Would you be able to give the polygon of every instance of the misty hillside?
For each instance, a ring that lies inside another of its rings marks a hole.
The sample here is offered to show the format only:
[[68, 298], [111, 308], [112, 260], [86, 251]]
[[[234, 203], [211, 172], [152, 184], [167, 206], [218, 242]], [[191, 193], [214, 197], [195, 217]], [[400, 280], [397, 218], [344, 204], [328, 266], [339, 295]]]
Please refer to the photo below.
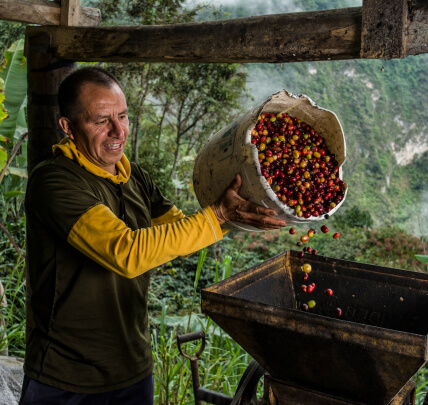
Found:
[[[347, 160], [344, 166], [344, 179], [349, 185], [349, 192], [343, 207], [358, 206], [369, 211], [376, 222], [396, 223], [417, 234], [428, 233], [428, 124], [428, 53], [399, 60], [358, 60], [272, 64], [248, 64], [243, 67], [248, 75], [247, 85], [254, 100], [246, 100], [249, 108], [255, 105], [271, 94], [284, 89], [296, 94], [305, 94], [319, 105], [336, 113], [344, 129], [347, 145]], [[217, 0], [215, 4], [215, 18], [231, 18], [276, 13], [318, 10], [361, 5], [359, 1], [274, 1]]]

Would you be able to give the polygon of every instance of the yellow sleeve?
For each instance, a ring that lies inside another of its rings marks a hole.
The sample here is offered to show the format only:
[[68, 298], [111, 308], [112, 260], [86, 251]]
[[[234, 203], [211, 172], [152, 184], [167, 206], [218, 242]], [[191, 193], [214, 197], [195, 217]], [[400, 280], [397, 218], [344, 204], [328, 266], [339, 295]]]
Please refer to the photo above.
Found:
[[[173, 206], [169, 211], [160, 217], [151, 219], [151, 225], [154, 226], [169, 223], [171, 223], [181, 219], [185, 217], [181, 210], [180, 210], [175, 206]], [[229, 230], [225, 228], [221, 228], [221, 229], [223, 236], [228, 232], [229, 232]]]
[[179, 214], [170, 213], [177, 220], [173, 222], [140, 229], [134, 231], [129, 228], [105, 205], [99, 204], [92, 208], [82, 215], [69, 232], [67, 240], [71, 245], [102, 266], [127, 278], [133, 278], [151, 269], [180, 256], [188, 255], [218, 241], [223, 238], [223, 232], [212, 210], [208, 207], [195, 214], [178, 218]]
[[170, 223], [177, 221], [184, 218], [186, 216], [175, 206], [173, 206], [168, 212], [161, 216], [157, 218], [152, 218], [151, 222], [151, 226], [153, 226]]

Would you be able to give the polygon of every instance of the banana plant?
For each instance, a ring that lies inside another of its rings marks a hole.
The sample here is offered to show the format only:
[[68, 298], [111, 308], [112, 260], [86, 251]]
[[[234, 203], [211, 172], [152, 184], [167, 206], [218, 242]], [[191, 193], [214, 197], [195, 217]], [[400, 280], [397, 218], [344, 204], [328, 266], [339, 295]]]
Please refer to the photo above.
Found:
[[[26, 59], [24, 55], [24, 40], [17, 40], [5, 53], [3, 65], [0, 68], [0, 135], [0, 172], [6, 168], [6, 173], [2, 173], [3, 175], [12, 174], [21, 177], [27, 177], [26, 164], [27, 166], [26, 151], [27, 143], [24, 141], [27, 130], [26, 109], [27, 101], [27, 86]], [[23, 150], [21, 156], [15, 156], [19, 149]], [[14, 159], [13, 163], [10, 162]], [[8, 167], [5, 166], [9, 163]]]

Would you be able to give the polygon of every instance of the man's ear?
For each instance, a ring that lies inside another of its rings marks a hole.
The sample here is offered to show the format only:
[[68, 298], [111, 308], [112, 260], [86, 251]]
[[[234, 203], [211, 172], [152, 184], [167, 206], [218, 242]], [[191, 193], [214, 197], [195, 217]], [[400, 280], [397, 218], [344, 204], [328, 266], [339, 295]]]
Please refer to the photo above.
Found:
[[59, 119], [59, 123], [63, 131], [73, 140], [74, 140], [73, 126], [71, 122], [68, 118], [64, 117], [62, 117]]

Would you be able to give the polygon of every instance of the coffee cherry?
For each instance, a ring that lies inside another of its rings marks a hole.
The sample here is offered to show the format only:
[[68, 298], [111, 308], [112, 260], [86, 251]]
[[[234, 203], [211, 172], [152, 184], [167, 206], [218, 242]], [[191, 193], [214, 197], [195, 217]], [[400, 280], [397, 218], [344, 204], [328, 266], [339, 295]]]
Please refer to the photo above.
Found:
[[302, 304], [301, 306], [302, 310], [307, 311], [309, 308], [307, 304]]
[[313, 249], [312, 252], [313, 255], [317, 255], [318, 252], [317, 249]]
[[333, 234], [333, 238], [335, 239], [339, 238], [340, 234], [337, 232]]
[[299, 259], [303, 259], [304, 257], [304, 252], [302, 251], [298, 253], [298, 257]]
[[311, 247], [307, 247], [306, 249], [307, 253], [311, 253], [313, 249]]
[[316, 231], [314, 229], [310, 229], [308, 232], [308, 236], [311, 237], [313, 237], [315, 235]]
[[339, 307], [338, 309], [337, 307], [336, 312], [338, 316], [342, 316], [342, 311]]
[[289, 231], [289, 233], [293, 235], [294, 234], [296, 233], [296, 229], [294, 228], [290, 228]]
[[306, 293], [307, 292], [307, 288], [309, 288], [305, 285], [301, 285], [301, 290]]
[[306, 263], [302, 266], [302, 271], [304, 271], [306, 273], [310, 273], [312, 270], [312, 268], [310, 264]]
[[313, 300], [310, 301], [309, 300], [307, 304], [309, 308], [314, 308], [316, 306], [316, 302]]
[[329, 231], [328, 227], [326, 225], [322, 225], [321, 227], [321, 231], [324, 233], [328, 233]]
[[309, 236], [307, 235], [303, 235], [301, 238], [301, 242], [305, 243], [306, 242], [309, 240]]
[[310, 293], [315, 289], [315, 285], [314, 284], [310, 284], [312, 285], [307, 286], [307, 292]]
[[305, 282], [309, 277], [309, 274], [307, 273], [305, 273], [302, 278]]
[[333, 295], [333, 290], [331, 289], [326, 289], [325, 291], [326, 295], [331, 296]]

